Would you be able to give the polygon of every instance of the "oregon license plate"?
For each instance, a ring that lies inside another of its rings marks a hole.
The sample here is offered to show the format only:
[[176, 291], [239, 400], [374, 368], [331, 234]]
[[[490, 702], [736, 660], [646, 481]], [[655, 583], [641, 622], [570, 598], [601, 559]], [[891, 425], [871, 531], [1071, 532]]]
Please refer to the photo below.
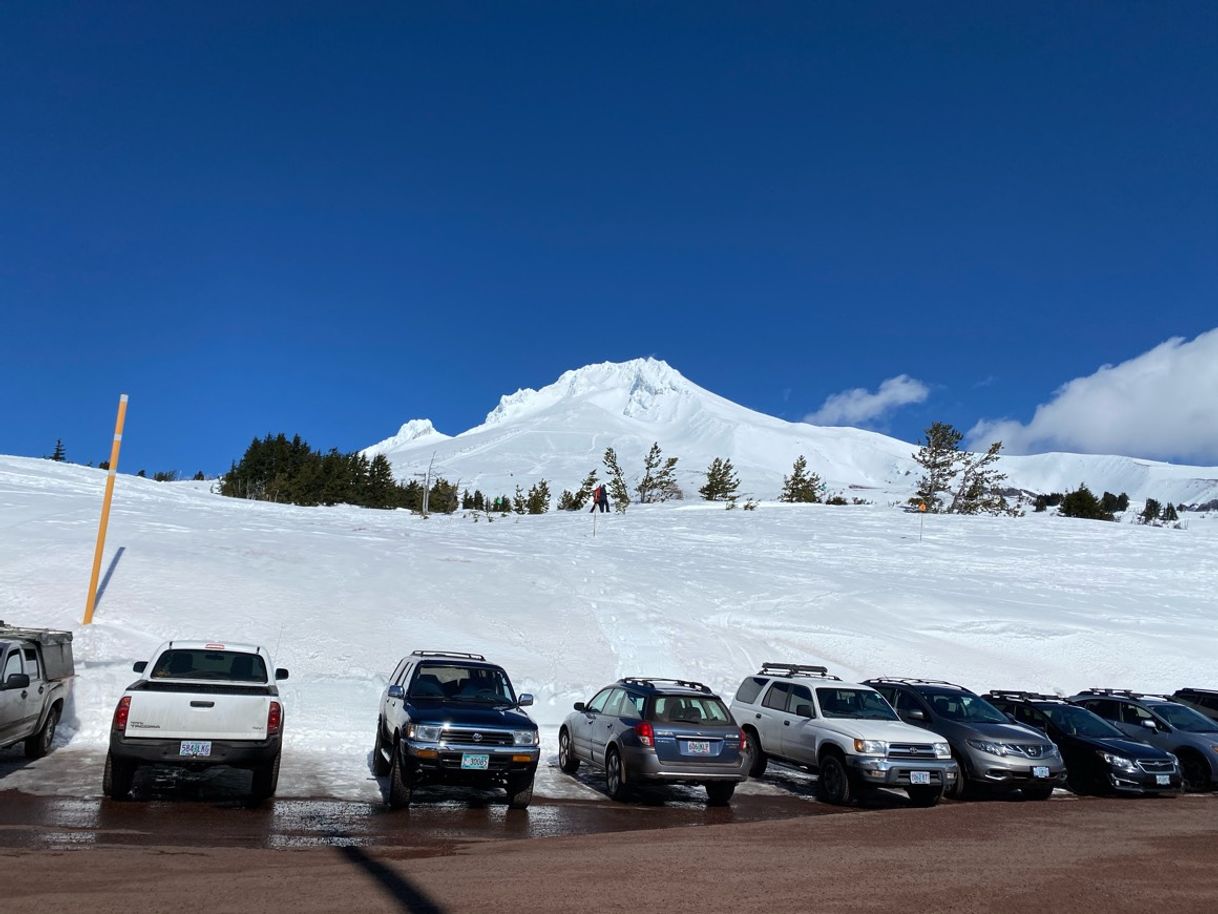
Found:
[[913, 785], [928, 785], [931, 783], [930, 776], [930, 772], [926, 771], [912, 771], [910, 774], [910, 783]]
[[480, 753], [462, 753], [461, 768], [464, 770], [488, 770], [489, 766], [489, 755]]
[[686, 742], [686, 753], [692, 755], [709, 755], [711, 751], [711, 745], [709, 740], [691, 740]]
[[179, 757], [209, 757], [211, 753], [212, 742], [208, 741], [182, 741], [180, 744]]
[[1050, 775], [1050, 769], [1046, 766], [1033, 766], [1032, 771], [1033, 777], [1038, 778], [1048, 778]]
[[1162, 786], [1170, 786], [1170, 776], [1161, 774], [1156, 776], [1157, 785]]

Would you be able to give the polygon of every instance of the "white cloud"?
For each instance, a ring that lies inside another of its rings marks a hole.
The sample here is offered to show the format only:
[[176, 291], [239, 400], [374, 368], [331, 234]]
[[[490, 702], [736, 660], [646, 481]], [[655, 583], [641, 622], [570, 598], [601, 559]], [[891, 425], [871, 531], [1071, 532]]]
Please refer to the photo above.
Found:
[[853, 425], [864, 424], [900, 407], [925, 401], [930, 391], [926, 384], [905, 374], [884, 380], [874, 393], [862, 388], [849, 389], [829, 396], [818, 410], [805, 417], [804, 421], [819, 425]]
[[1189, 341], [1177, 336], [1119, 365], [1104, 365], [1091, 375], [1071, 380], [1058, 389], [1050, 402], [1039, 405], [1027, 425], [1011, 419], [982, 420], [969, 431], [969, 444], [974, 447], [1002, 439], [1007, 452], [1019, 454], [1056, 450], [1218, 462], [1218, 327]]

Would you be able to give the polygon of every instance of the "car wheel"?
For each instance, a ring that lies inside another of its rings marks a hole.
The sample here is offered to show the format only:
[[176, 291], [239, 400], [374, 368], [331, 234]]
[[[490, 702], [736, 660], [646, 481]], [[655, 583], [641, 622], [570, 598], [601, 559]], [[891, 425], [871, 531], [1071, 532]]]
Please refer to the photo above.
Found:
[[713, 806], [725, 806], [729, 805], [733, 796], [737, 785], [735, 782], [714, 782], [705, 785], [707, 796], [708, 805]]
[[278, 751], [272, 760], [257, 767], [253, 771], [250, 798], [252, 804], [257, 805], [273, 797], [276, 791], [279, 777], [281, 755]]
[[392, 764], [385, 754], [382, 722], [378, 719], [377, 732], [372, 755], [372, 771], [375, 776], [380, 777], [388, 775]]
[[619, 751], [615, 748], [609, 748], [606, 757], [606, 781], [609, 796], [616, 801], [622, 801], [628, 798], [629, 790], [627, 786], [624, 768]]
[[60, 715], [59, 708], [57, 704], [51, 708], [41, 729], [26, 740], [24, 744], [24, 752], [26, 757], [30, 759], [42, 758], [47, 755], [50, 750], [55, 734]]
[[578, 769], [580, 765], [580, 761], [573, 753], [569, 732], [565, 728], [560, 731], [559, 738], [559, 766], [561, 771], [567, 774], [574, 774]]
[[1025, 800], [1034, 801], [1041, 801], [1049, 799], [1052, 795], [1054, 787], [1050, 786], [1038, 786], [1036, 787], [1024, 787], [1020, 789], [1020, 793]]
[[389, 775], [389, 782], [388, 804], [390, 808], [395, 809], [404, 808], [410, 805], [414, 788], [408, 781], [402, 764], [400, 748], [395, 747], [393, 752]]
[[768, 766], [768, 756], [762, 749], [757, 731], [751, 728], [745, 730], [749, 745], [750, 764], [748, 773], [751, 778], [759, 778], [763, 776]]
[[957, 764], [958, 771], [956, 779], [944, 787], [943, 795], [953, 800], [962, 801], [971, 797], [974, 792], [967, 776], [965, 766], [959, 755], [953, 752], [953, 759]]
[[534, 778], [530, 776], [526, 779], [509, 779], [507, 787], [509, 809], [516, 810], [527, 810], [533, 794]]
[[818, 798], [835, 805], [844, 805], [853, 801], [857, 792], [843, 760], [837, 754], [828, 754], [822, 758], [819, 768], [819, 783]]
[[1187, 792], [1206, 792], [1212, 789], [1210, 770], [1205, 760], [1190, 752], [1179, 753], [1179, 759], [1183, 782], [1183, 789]]
[[912, 805], [918, 807], [933, 807], [939, 802], [944, 792], [943, 788], [938, 786], [907, 787], [907, 794]]
[[115, 758], [108, 752], [103, 775], [103, 794], [113, 800], [126, 800], [130, 795], [137, 765], [132, 762]]

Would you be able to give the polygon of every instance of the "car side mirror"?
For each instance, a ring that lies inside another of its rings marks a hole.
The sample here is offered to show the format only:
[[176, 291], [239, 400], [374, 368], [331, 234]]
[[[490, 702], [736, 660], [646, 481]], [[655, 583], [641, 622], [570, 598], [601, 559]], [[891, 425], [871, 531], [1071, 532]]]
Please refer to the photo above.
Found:
[[801, 703], [796, 705], [795, 710], [795, 715], [804, 718], [814, 718], [813, 710], [811, 705], [806, 703]]
[[275, 677], [276, 681], [288, 680], [289, 676], [289, 671], [284, 668], [277, 668], [275, 671]]
[[401, 685], [393, 684], [388, 687], [387, 696], [390, 699], [405, 700], [405, 690]]
[[1159, 727], [1155, 721], [1150, 719], [1145, 719], [1140, 722], [1143, 727], [1152, 731], [1158, 731]]
[[518, 706], [523, 707], [527, 707], [533, 705], [534, 701], [534, 696], [529, 693], [522, 693], [518, 699]]
[[29, 687], [30, 683], [30, 678], [27, 674], [21, 673], [15, 673], [10, 675], [6, 681], [4, 686], [6, 690], [10, 690], [25, 689]]
[[925, 712], [920, 709], [911, 709], [905, 715], [908, 720], [913, 721], [925, 722], [927, 719]]
[[144, 673], [147, 667], [147, 661], [138, 661], [133, 664], [133, 672], [140, 674]]
[[586, 710], [586, 706], [584, 702], [580, 701], [581, 702], [574, 702], [573, 709], [578, 712], [582, 712]]

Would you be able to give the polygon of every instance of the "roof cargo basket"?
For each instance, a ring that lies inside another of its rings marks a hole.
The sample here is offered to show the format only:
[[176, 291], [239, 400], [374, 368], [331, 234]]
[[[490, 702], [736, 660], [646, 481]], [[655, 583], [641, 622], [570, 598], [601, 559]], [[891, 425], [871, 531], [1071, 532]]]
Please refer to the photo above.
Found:
[[426, 658], [444, 658], [461, 659], [485, 662], [485, 657], [481, 654], [453, 651], [416, 650], [412, 652], [411, 656]]
[[840, 677], [828, 673], [827, 668], [823, 666], [773, 662], [764, 662], [759, 675], [767, 675], [791, 677], [801, 676], [806, 677], [814, 677], [840, 681]]
[[696, 681], [655, 677], [641, 677], [629, 676], [620, 678], [619, 683], [652, 686], [659, 684], [669, 684], [711, 694], [712, 690], [706, 685]]
[[1028, 701], [1054, 701], [1068, 703], [1066, 699], [1061, 696], [1018, 690], [994, 689], [986, 693], [983, 697], [987, 698], [992, 697]]
[[73, 634], [69, 631], [28, 628], [8, 625], [0, 620], [0, 638], [10, 638], [36, 642], [41, 646], [44, 665], [43, 673], [48, 680], [59, 680], [73, 677], [75, 673], [72, 646]]

